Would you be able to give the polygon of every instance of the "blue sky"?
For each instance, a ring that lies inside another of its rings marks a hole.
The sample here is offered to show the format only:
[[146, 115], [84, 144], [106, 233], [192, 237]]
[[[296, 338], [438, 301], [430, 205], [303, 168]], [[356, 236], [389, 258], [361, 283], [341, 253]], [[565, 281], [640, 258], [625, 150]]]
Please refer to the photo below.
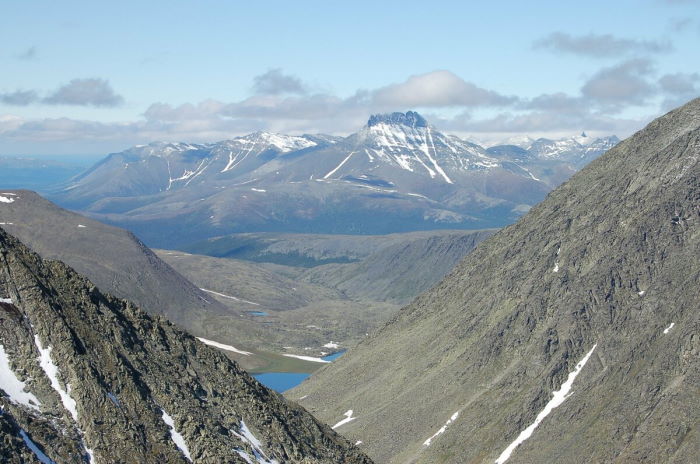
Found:
[[150, 2], [16, 1], [0, 0], [0, 154], [98, 154], [156, 140], [213, 141], [258, 130], [292, 133], [319, 132], [346, 134], [358, 129], [371, 113], [417, 109], [441, 130], [485, 142], [521, 135], [553, 137], [587, 131], [593, 134], [627, 136], [654, 117], [700, 93], [700, 2], [695, 0], [619, 0], [615, 2], [509, 1], [472, 2], [430, 1], [280, 2], [188, 1]]

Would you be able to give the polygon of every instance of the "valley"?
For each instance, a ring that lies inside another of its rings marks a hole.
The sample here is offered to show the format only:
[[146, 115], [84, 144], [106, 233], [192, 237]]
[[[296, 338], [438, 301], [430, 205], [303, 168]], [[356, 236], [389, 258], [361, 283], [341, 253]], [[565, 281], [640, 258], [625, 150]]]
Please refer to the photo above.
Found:
[[12, 2], [1, 14], [0, 87], [0, 464], [700, 464], [700, 67], [698, 60], [700, 0], [549, 2], [376, 2], [174, 2]]

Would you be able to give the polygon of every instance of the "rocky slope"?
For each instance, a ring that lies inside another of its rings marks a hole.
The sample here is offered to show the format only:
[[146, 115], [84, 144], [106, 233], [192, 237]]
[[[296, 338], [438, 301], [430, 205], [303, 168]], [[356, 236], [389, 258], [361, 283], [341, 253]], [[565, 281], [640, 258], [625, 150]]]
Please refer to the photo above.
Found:
[[315, 267], [303, 273], [299, 278], [304, 281], [336, 289], [349, 297], [366, 300], [391, 302], [397, 304], [405, 304], [437, 283], [454, 268], [459, 261], [476, 247], [478, 243], [493, 234], [496, 230], [468, 231], [436, 232], [429, 236], [410, 239], [388, 246], [357, 262], [344, 264], [331, 264]]
[[347, 418], [336, 430], [361, 444], [377, 462], [466, 463], [694, 462], [700, 454], [700, 336], [700, 156], [700, 98], [656, 120], [587, 166], [516, 223], [483, 242], [441, 283], [406, 307], [389, 323], [335, 363], [323, 369], [290, 394], [331, 424]]
[[190, 329], [195, 328], [200, 313], [223, 315], [229, 314], [227, 308], [208, 296], [161, 260], [133, 234], [125, 230], [104, 224], [58, 207], [32, 191], [24, 190], [5, 190], [0, 193], [0, 225], [46, 259], [55, 259], [63, 261], [91, 280], [103, 291], [134, 302], [151, 314], [164, 314], [170, 320]]
[[416, 112], [373, 115], [365, 126], [347, 137], [293, 136], [259, 133], [211, 144], [155, 143], [112, 154], [50, 197], [62, 205], [134, 231], [152, 247], [171, 248], [216, 236], [245, 232], [280, 232], [349, 234], [382, 234], [419, 230], [499, 227], [512, 222], [581, 165], [576, 153], [585, 154], [586, 161], [603, 152], [614, 139], [603, 139], [586, 143], [550, 141], [539, 140], [526, 159], [507, 150], [490, 153], [483, 147], [440, 132]]
[[299, 407], [257, 383], [223, 355], [161, 319], [151, 317], [130, 303], [102, 294], [95, 286], [59, 261], [44, 261], [0, 228], [0, 453], [6, 463], [36, 462], [113, 462], [308, 463], [371, 462], [357, 449]]
[[[227, 255], [228, 250], [248, 249], [252, 259], [296, 260], [303, 263], [331, 260], [345, 260], [353, 262], [321, 265], [308, 268], [212, 257], [175, 251], [156, 250], [161, 258], [236, 314], [233, 320], [215, 319], [202, 325], [208, 330], [205, 337], [247, 348], [271, 350], [287, 354], [294, 353], [317, 356], [353, 346], [370, 331], [384, 324], [400, 306], [442, 279], [458, 261], [494, 231], [435, 231], [381, 236], [350, 237], [344, 236], [308, 236], [277, 234], [244, 234], [215, 241], [212, 249]], [[230, 333], [229, 326], [235, 326], [236, 332]], [[248, 363], [250, 359], [241, 357], [241, 362]]]

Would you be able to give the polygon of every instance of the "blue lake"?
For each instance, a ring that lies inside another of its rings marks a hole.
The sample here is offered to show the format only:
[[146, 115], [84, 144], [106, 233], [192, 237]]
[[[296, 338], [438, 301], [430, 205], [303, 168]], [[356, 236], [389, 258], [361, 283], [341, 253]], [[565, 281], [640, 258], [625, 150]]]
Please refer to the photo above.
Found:
[[263, 317], [263, 316], [267, 316], [270, 315], [266, 312], [260, 311], [248, 311], [247, 313], [252, 316]]
[[[269, 372], [271, 373], [256, 374], [252, 376], [264, 385], [280, 393], [293, 388], [298, 385], [312, 374], [306, 373]], [[345, 353], [345, 351], [341, 351], [330, 355], [323, 357], [324, 360], [331, 361], [337, 359]]]

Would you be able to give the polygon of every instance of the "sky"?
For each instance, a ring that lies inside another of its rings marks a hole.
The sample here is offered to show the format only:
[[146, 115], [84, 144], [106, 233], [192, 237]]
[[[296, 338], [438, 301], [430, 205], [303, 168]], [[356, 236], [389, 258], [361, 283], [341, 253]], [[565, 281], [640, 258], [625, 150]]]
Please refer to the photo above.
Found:
[[313, 133], [348, 134], [361, 128], [372, 113], [418, 110], [439, 130], [486, 144], [507, 141], [515, 137], [558, 137], [579, 134], [628, 136], [656, 117], [700, 94], [700, 0], [532, 1], [356, 1], [346, 2], [318, 1], [126, 1], [116, 2], [0, 0], [0, 155], [97, 155], [153, 141], [212, 142], [261, 130], [291, 134]]

